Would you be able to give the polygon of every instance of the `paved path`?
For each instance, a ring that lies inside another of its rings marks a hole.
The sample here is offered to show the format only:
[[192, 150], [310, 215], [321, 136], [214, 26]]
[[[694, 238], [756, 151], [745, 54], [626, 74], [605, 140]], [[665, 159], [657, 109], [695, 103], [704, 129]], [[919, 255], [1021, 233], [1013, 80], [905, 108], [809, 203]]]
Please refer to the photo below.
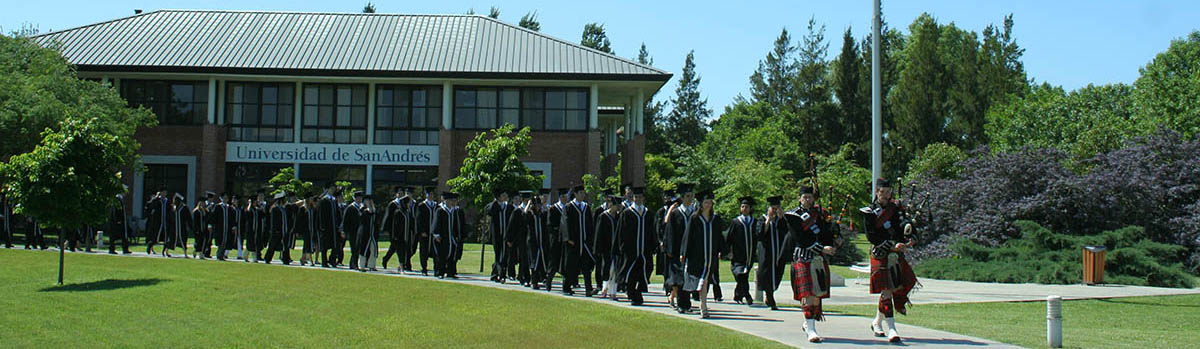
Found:
[[[1026, 301], [1045, 301], [1048, 295], [1057, 295], [1065, 299], [1082, 299], [1193, 294], [1200, 294], [1200, 288], [1187, 289], [1121, 285], [1105, 285], [1089, 286], [1080, 284], [1072, 285], [1019, 284], [989, 283], [926, 279], [920, 279], [922, 287], [911, 295], [912, 301], [917, 307], [921, 304]], [[824, 300], [825, 304], [876, 304], [878, 298], [868, 293], [869, 280], [862, 278], [845, 280], [846, 287], [832, 287], [832, 298]], [[781, 304], [799, 304], [791, 299], [791, 288], [787, 286], [789, 281], [785, 280], [775, 295]], [[732, 290], [733, 284], [722, 283], [722, 287]]]

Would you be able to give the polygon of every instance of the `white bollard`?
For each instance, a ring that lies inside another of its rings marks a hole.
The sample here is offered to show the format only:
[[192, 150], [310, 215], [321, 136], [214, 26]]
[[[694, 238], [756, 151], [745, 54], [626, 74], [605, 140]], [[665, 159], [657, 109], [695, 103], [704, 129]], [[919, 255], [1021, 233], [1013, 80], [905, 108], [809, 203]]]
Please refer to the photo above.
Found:
[[1047, 336], [1049, 348], [1062, 348], [1062, 298], [1059, 296], [1049, 296], [1047, 299]]

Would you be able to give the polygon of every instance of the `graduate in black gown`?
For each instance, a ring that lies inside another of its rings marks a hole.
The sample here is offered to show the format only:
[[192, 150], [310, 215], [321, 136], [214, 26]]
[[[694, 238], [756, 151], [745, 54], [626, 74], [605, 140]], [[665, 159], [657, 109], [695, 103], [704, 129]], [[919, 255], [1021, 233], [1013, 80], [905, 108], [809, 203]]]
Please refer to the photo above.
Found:
[[457, 205], [458, 201], [458, 194], [450, 192], [445, 192], [441, 194], [443, 201], [435, 211], [433, 223], [433, 235], [435, 246], [435, 274], [440, 278], [457, 278], [457, 261], [461, 259], [462, 253], [460, 239], [465, 235], [462, 211]]
[[585, 281], [585, 294], [588, 298], [594, 294], [591, 271], [595, 263], [591, 243], [594, 236], [595, 221], [592, 210], [587, 202], [587, 194], [582, 186], [576, 186], [572, 191], [574, 199], [567, 205], [562, 223], [564, 227], [563, 232], [564, 267], [563, 272], [564, 277], [563, 290], [564, 294], [574, 294], [573, 288], [578, 286], [578, 277], [582, 274]]
[[758, 267], [756, 275], [756, 282], [758, 289], [766, 294], [766, 304], [773, 310], [778, 310], [774, 297], [774, 293], [778, 288], [783, 278], [785, 269], [782, 260], [784, 238], [788, 232], [787, 223], [784, 217], [784, 212], [781, 206], [782, 196], [774, 196], [767, 198], [769, 206], [767, 211], [759, 222], [760, 226], [758, 230]]
[[424, 200], [414, 206], [413, 210], [416, 223], [414, 228], [415, 232], [415, 241], [413, 253], [418, 257], [422, 275], [428, 275], [428, 262], [434, 255], [433, 219], [439, 205], [439, 201], [434, 196], [435, 187], [425, 187], [424, 192]]
[[[351, 256], [349, 262], [349, 268], [358, 270], [360, 265], [358, 257], [362, 251], [358, 249], [359, 238], [362, 233], [364, 215], [362, 201], [365, 193], [361, 191], [352, 193], [352, 202], [346, 205], [342, 211], [343, 216], [341, 230], [346, 235], [345, 240], [351, 243]], [[335, 249], [344, 246], [343, 244], [335, 244]]]
[[212, 234], [217, 246], [216, 259], [223, 261], [227, 259], [227, 250], [232, 249], [236, 249], [237, 243], [236, 235], [237, 217], [237, 210], [234, 206], [230, 204], [230, 195], [227, 193], [222, 193], [218, 202], [211, 208], [209, 218], [209, 224], [212, 225]]
[[505, 246], [506, 252], [509, 256], [509, 265], [505, 268], [511, 272], [515, 270], [516, 274], [516, 280], [523, 286], [530, 287], [530, 265], [531, 261], [527, 243], [529, 228], [525, 222], [525, 210], [533, 200], [533, 192], [529, 190], [524, 190], [516, 193], [517, 202], [512, 205], [514, 209], [508, 221], [509, 225], [508, 230], [505, 234]]
[[184, 249], [184, 256], [187, 257], [187, 244], [189, 233], [192, 229], [192, 212], [187, 206], [184, 196], [180, 193], [176, 193], [173, 198], [171, 213], [168, 217], [168, 233], [167, 238], [163, 246], [163, 255], [168, 258], [171, 257], [170, 252], [179, 247]]
[[340, 249], [335, 249], [334, 244], [338, 239], [341, 215], [336, 196], [335, 198], [336, 187], [333, 182], [328, 182], [326, 186], [318, 205], [316, 214], [318, 227], [316, 237], [318, 240], [319, 251], [322, 267], [336, 267], [336, 262], [329, 258], [335, 258], [341, 254]]
[[[724, 223], [722, 219], [714, 210], [714, 193], [710, 190], [698, 193], [699, 208], [690, 218], [687, 230], [687, 234], [683, 236], [681, 255], [681, 261], [684, 265], [686, 277], [682, 290], [688, 292], [698, 292], [701, 304], [701, 316], [708, 319], [707, 294], [713, 283], [718, 280], [714, 277], [719, 271], [719, 258], [725, 250], [725, 245], [722, 233]], [[686, 296], [682, 296], [676, 299], [680, 303], [679, 312], [684, 313], [691, 311], [690, 298]]]
[[210, 190], [205, 193], [205, 200], [197, 203], [192, 211], [192, 220], [193, 226], [192, 230], [195, 235], [193, 254], [194, 258], [205, 259], [211, 257], [212, 233], [209, 215], [210, 215], [210, 209], [214, 204], [216, 194]]
[[163, 241], [167, 234], [167, 218], [170, 213], [170, 205], [166, 190], [162, 188], [146, 202], [143, 212], [145, 213], [147, 221], [146, 226], [146, 234], [147, 254], [154, 255], [154, 245], [159, 241]]
[[279, 192], [273, 196], [273, 203], [269, 208], [268, 223], [264, 228], [264, 233], [269, 237], [265, 244], [267, 248], [264, 260], [265, 263], [270, 264], [273, 259], [276, 252], [282, 252], [281, 258], [281, 262], [286, 265], [291, 263], [290, 254], [284, 245], [284, 238], [293, 229], [291, 215], [287, 207], [286, 192]]
[[510, 198], [509, 193], [501, 189], [493, 191], [494, 200], [485, 206], [484, 210], [488, 216], [489, 222], [489, 236], [492, 246], [494, 259], [490, 279], [494, 282], [503, 283], [506, 279], [508, 274], [506, 270], [509, 257], [505, 249], [505, 234], [509, 227], [512, 214], [515, 210], [508, 202]]
[[394, 199], [388, 202], [382, 213], [382, 219], [381, 226], [389, 238], [389, 247], [382, 260], [382, 267], [386, 270], [388, 262], [393, 255], [397, 255], [401, 265], [397, 268], [398, 272], [402, 270], [412, 270], [407, 257], [409, 249], [411, 225], [410, 209], [412, 200], [410, 189], [396, 186], [393, 193]]
[[316, 265], [313, 257], [314, 253], [317, 249], [318, 240], [314, 237], [317, 230], [316, 209], [317, 196], [310, 196], [306, 194], [299, 204], [294, 226], [295, 236], [304, 241], [300, 263], [302, 266], [310, 264]]
[[631, 189], [632, 199], [629, 205], [620, 213], [617, 232], [619, 236], [616, 251], [621, 256], [622, 266], [618, 274], [618, 283], [622, 285], [633, 306], [643, 305], [644, 300], [642, 294], [648, 290], [648, 282], [653, 269], [653, 256], [658, 250], [658, 239], [655, 235], [655, 227], [659, 221], [651, 216], [644, 205], [644, 198], [645, 187], [636, 187]]
[[625, 207], [622, 203], [623, 198], [615, 195], [609, 195], [605, 199], [607, 205], [595, 215], [596, 225], [593, 246], [597, 263], [595, 272], [596, 282], [602, 285], [600, 292], [602, 298], [616, 298], [617, 290], [616, 280], [611, 278], [616, 273], [613, 269], [617, 263], [616, 243], [619, 228], [618, 221], [620, 214]]
[[[110, 214], [105, 231], [109, 236], [109, 254], [116, 254], [115, 249], [118, 239], [121, 243], [123, 254], [130, 254], [129, 244], [132, 236], [128, 228], [129, 217], [125, 208], [124, 194], [117, 194], [110, 208]], [[11, 215], [11, 210], [8, 214]]]
[[567, 205], [569, 205], [569, 189], [565, 188], [561, 188], [557, 190], [555, 201], [550, 204], [546, 210], [546, 217], [551, 247], [547, 253], [549, 261], [545, 283], [545, 287], [547, 291], [552, 291], [553, 281], [555, 274], [563, 270], [563, 265], [564, 261], [563, 254], [563, 238], [565, 231], [562, 222], [565, 215]]
[[757, 237], [759, 224], [753, 216], [753, 209], [756, 202], [753, 197], [739, 197], [739, 216], [732, 220], [728, 226], [726, 237], [730, 252], [731, 270], [736, 282], [734, 293], [734, 301], [739, 304], [745, 303], [752, 305], [753, 301], [748, 282], [750, 272], [753, 268], [756, 237]]
[[680, 291], [686, 278], [681, 256], [683, 248], [682, 240], [688, 231], [691, 216], [695, 213], [694, 196], [690, 184], [679, 184], [677, 188], [678, 199], [669, 208], [665, 217], [664, 226], [667, 232], [664, 241], [667, 258], [665, 263], [667, 268], [666, 283], [672, 290], [668, 298], [669, 302], [678, 309], [679, 297], [689, 297]]
[[654, 212], [653, 218], [654, 218], [655, 235], [658, 240], [658, 247], [656, 248], [654, 264], [655, 274], [663, 277], [663, 288], [668, 297], [672, 292], [672, 287], [669, 286], [667, 277], [668, 273], [667, 254], [666, 242], [664, 239], [670, 235], [665, 222], [671, 206], [677, 200], [675, 189], [668, 189], [663, 191], [662, 206]]
[[375, 267], [375, 262], [378, 258], [378, 232], [379, 232], [375, 205], [371, 196], [366, 196], [361, 199], [360, 208], [359, 226], [357, 230], [356, 239], [359, 241], [355, 244], [359, 249], [357, 263], [357, 269], [361, 271], [378, 271]]
[[550, 270], [549, 266], [552, 261], [548, 254], [553, 246], [546, 211], [546, 207], [543, 203], [541, 197], [535, 197], [523, 210], [522, 222], [525, 227], [530, 267], [530, 281], [534, 290], [540, 289]]

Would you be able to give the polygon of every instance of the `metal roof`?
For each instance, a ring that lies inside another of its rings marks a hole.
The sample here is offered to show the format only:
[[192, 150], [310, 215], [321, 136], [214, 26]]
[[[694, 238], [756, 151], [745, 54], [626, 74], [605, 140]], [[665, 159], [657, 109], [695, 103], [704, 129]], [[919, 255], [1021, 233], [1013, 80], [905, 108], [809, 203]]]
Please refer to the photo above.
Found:
[[307, 75], [415, 77], [509, 78], [667, 81], [671, 73], [480, 15], [416, 15], [194, 10], [160, 10], [34, 37], [42, 45], [57, 46], [68, 61], [87, 71], [184, 72]]

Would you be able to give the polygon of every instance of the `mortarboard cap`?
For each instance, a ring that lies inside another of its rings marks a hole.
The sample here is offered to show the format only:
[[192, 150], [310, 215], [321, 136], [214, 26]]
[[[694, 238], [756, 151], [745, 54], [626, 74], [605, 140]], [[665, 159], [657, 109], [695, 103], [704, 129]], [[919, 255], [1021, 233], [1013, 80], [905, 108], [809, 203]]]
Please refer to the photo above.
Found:
[[800, 191], [801, 196], [802, 195], [805, 194], [813, 194], [815, 193], [813, 187], [809, 186], [803, 186]]
[[780, 205], [782, 200], [782, 196], [771, 196], [766, 199], [769, 204], [773, 206], [775, 206]]
[[715, 198], [714, 194], [712, 190], [706, 190], [697, 194], [697, 198], [702, 201], [705, 200], [712, 200]]
[[752, 206], [756, 204], [756, 203], [755, 199], [751, 196], [745, 196], [738, 199], [740, 204], [750, 205]]

